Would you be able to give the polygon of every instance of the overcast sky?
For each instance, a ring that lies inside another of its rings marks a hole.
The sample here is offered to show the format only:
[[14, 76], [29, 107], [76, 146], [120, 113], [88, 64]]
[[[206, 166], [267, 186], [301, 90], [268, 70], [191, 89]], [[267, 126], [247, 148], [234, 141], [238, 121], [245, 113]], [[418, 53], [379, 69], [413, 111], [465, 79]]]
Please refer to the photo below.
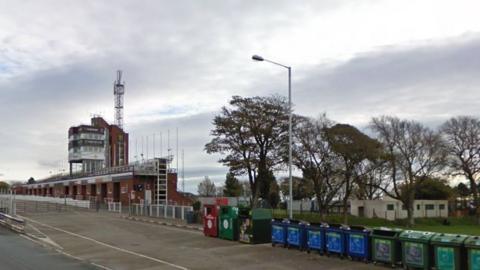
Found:
[[149, 136], [151, 149], [153, 133], [156, 133], [156, 153], [159, 154], [159, 132], [163, 134], [165, 154], [167, 132], [170, 128], [171, 146], [175, 146], [175, 127], [179, 128], [181, 149], [185, 149], [186, 191], [195, 191], [200, 179], [207, 174], [218, 183], [223, 182], [226, 169], [216, 162], [220, 156], [206, 155], [202, 148], [208, 141], [212, 118], [232, 95], [266, 95], [287, 93], [287, 70], [262, 62], [253, 62], [250, 55], [257, 54], [293, 67], [293, 98], [296, 113], [312, 116], [325, 112], [334, 120], [364, 127], [371, 117], [386, 114], [422, 121], [433, 127], [449, 117], [461, 114], [477, 115], [480, 92], [480, 1], [400, 0], [240, 1], [117, 1], [0, 1], [0, 179], [25, 180], [30, 176], [40, 179], [67, 166], [67, 133], [70, 126], [88, 122], [92, 113], [101, 114], [109, 121], [113, 120], [113, 83], [117, 69], [123, 69], [126, 84], [125, 105], [125, 128], [131, 135], [131, 161], [135, 153], [135, 142]]

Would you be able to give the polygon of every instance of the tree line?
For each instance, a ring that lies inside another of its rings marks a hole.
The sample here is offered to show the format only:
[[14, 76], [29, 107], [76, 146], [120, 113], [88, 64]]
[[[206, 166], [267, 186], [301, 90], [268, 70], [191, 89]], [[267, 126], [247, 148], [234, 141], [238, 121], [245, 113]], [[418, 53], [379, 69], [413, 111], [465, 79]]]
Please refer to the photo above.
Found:
[[[459, 116], [451, 118], [435, 129], [429, 127], [417, 121], [399, 118], [394, 116], [381, 116], [372, 118], [365, 130], [360, 130], [353, 125], [335, 122], [323, 114], [315, 118], [299, 115], [293, 116], [293, 140], [292, 144], [293, 164], [302, 173], [302, 177], [295, 179], [295, 188], [310, 186], [310, 195], [315, 197], [319, 207], [319, 215], [325, 215], [335, 202], [341, 202], [344, 222], [348, 222], [348, 202], [351, 198], [366, 199], [376, 199], [386, 195], [401, 201], [406, 209], [410, 226], [414, 224], [414, 200], [423, 192], [429, 193], [428, 187], [448, 183], [449, 179], [460, 176], [467, 180], [479, 222], [480, 222], [480, 204], [477, 185], [480, 171], [480, 119], [469, 116]], [[288, 104], [284, 98], [279, 96], [259, 97], [247, 97], [233, 96], [228, 105], [223, 107], [213, 120], [212, 139], [204, 148], [208, 154], [222, 154], [219, 162], [228, 167], [230, 175], [246, 177], [251, 190], [253, 203], [263, 200], [274, 203], [278, 196], [278, 192], [286, 187], [277, 184], [275, 174], [286, 169], [288, 162]], [[285, 197], [289, 193], [282, 192]]]

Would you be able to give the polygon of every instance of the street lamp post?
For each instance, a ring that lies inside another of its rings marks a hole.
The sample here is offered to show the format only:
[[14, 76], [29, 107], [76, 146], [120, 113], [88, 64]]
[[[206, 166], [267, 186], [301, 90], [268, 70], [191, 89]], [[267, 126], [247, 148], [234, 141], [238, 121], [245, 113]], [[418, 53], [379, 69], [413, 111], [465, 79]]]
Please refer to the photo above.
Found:
[[289, 202], [288, 206], [289, 210], [289, 218], [293, 220], [293, 195], [292, 188], [293, 190], [292, 177], [292, 106], [291, 83], [291, 67], [266, 59], [258, 55], [252, 55], [252, 59], [256, 61], [263, 61], [271, 63], [282, 67], [288, 69], [288, 95], [289, 117], [289, 128], [288, 132], [289, 142], [289, 148], [288, 146], [289, 156], [288, 166], [289, 174]]

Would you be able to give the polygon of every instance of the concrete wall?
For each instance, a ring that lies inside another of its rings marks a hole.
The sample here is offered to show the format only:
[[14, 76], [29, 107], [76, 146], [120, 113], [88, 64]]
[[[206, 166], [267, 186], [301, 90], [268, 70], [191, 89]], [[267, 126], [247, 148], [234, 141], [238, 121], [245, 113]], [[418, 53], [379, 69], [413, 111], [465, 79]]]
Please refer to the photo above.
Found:
[[[401, 219], [407, 218], [407, 211], [403, 207], [403, 203], [397, 200], [389, 199], [383, 200], [350, 200], [350, 214], [356, 216], [362, 216], [361, 209], [363, 206], [363, 216], [370, 218], [376, 217], [383, 218], [390, 220]], [[414, 217], [418, 218], [431, 217], [448, 217], [448, 200], [415, 200], [414, 205]]]

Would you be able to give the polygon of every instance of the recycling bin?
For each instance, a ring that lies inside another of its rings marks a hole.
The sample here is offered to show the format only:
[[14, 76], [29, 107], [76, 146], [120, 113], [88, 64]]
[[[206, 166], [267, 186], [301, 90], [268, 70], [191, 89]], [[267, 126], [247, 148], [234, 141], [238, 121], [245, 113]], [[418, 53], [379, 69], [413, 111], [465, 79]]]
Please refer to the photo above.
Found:
[[239, 224], [238, 215], [239, 211], [238, 207], [230, 206], [220, 206], [219, 223], [219, 232], [218, 234], [219, 238], [230, 240], [237, 241], [239, 236]]
[[480, 236], [470, 236], [465, 240], [464, 244], [467, 250], [467, 262], [468, 270], [480, 270]]
[[203, 224], [204, 234], [205, 236], [218, 237], [218, 221], [219, 207], [216, 205], [204, 205], [203, 218]]
[[308, 253], [312, 250], [318, 251], [321, 254], [323, 254], [325, 250], [325, 228], [323, 228], [327, 225], [323, 223], [307, 223], [306, 225], [305, 223], [306, 239], [306, 248]]
[[294, 247], [298, 248], [300, 250], [304, 250], [306, 246], [306, 239], [305, 222], [300, 221], [296, 220], [287, 220], [286, 222], [287, 236], [287, 242], [286, 244], [287, 248]]
[[344, 230], [345, 226], [340, 224], [328, 224], [325, 228], [325, 242], [326, 246], [325, 251], [326, 255], [334, 254], [339, 255], [342, 259], [345, 254], [346, 243], [345, 242], [345, 232]]
[[345, 233], [346, 247], [346, 253], [349, 258], [353, 260], [359, 260], [367, 262], [371, 259], [371, 247], [370, 236], [371, 230], [365, 227], [361, 226], [348, 226], [344, 228]]
[[239, 238], [240, 242], [254, 244], [267, 243], [271, 241], [271, 227], [270, 223], [272, 218], [272, 213], [271, 209], [259, 208], [252, 209], [248, 208], [239, 208], [239, 212], [240, 228]]
[[434, 251], [434, 262], [436, 270], [459, 270], [467, 268], [464, 244], [465, 240], [469, 237], [467, 235], [447, 234], [442, 233], [434, 236], [431, 240], [431, 246]]
[[401, 263], [401, 246], [400, 242], [398, 238], [400, 234], [403, 230], [394, 228], [387, 228], [382, 227], [373, 229], [371, 234], [372, 250], [372, 260], [374, 264], [379, 263], [383, 263], [391, 265], [393, 267], [395, 267]]
[[271, 222], [271, 238], [272, 246], [275, 246], [276, 244], [280, 244], [284, 247], [286, 247], [287, 241], [287, 219], [272, 219]]
[[399, 236], [401, 242], [402, 250], [402, 262], [405, 267], [411, 269], [423, 269], [427, 270], [432, 266], [433, 258], [433, 250], [431, 249], [430, 242], [431, 240], [436, 234], [432, 232], [406, 230], [402, 232]]

